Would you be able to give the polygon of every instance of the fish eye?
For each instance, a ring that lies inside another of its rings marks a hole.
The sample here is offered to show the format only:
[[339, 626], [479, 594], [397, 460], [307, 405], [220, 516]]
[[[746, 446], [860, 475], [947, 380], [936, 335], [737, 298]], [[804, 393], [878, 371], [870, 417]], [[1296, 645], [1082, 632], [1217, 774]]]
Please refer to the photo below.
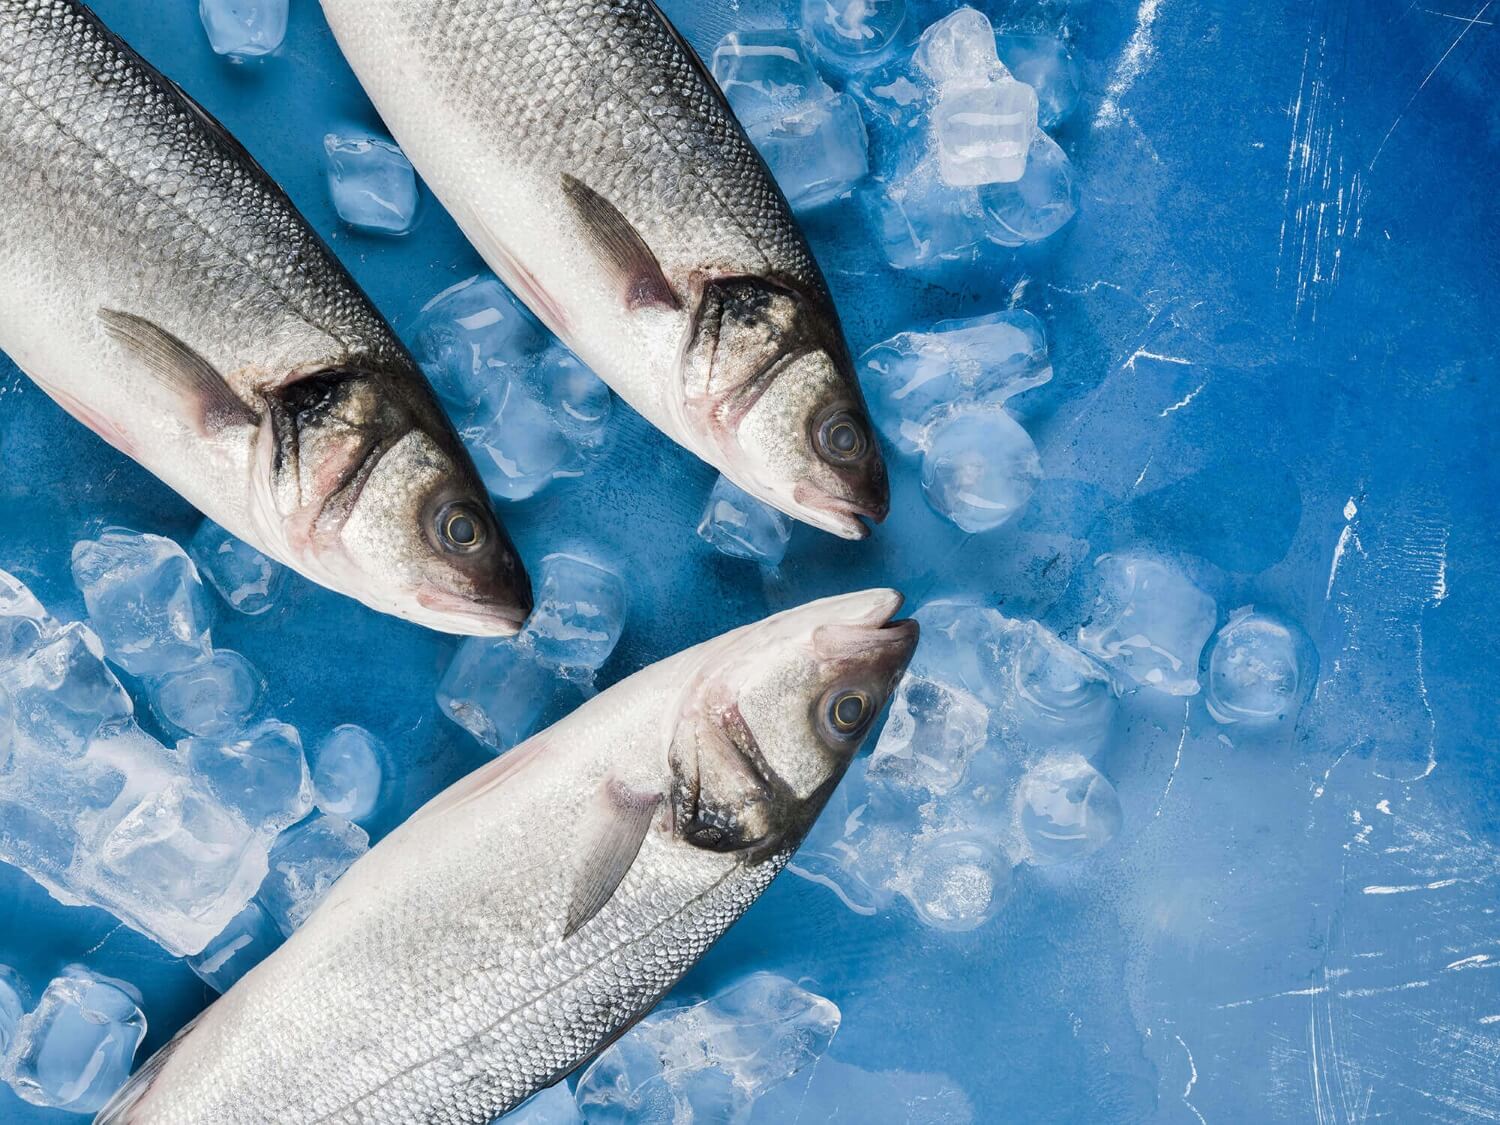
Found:
[[828, 723], [837, 734], [845, 736], [853, 735], [863, 728], [871, 712], [871, 701], [868, 695], [861, 691], [853, 690], [846, 690], [832, 694], [827, 704], [827, 713]]
[[446, 550], [457, 553], [467, 553], [475, 551], [483, 546], [488, 536], [483, 518], [473, 507], [460, 502], [447, 505], [439, 512], [437, 520], [438, 539]]
[[818, 432], [818, 444], [821, 454], [831, 462], [845, 464], [860, 460], [871, 446], [863, 422], [848, 410], [840, 410], [823, 421]]

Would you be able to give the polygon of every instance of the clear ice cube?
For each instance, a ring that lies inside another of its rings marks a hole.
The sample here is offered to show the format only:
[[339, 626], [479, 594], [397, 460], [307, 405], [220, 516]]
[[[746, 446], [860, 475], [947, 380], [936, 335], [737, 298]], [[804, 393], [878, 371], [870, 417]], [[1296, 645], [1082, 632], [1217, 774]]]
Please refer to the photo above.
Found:
[[947, 86], [931, 113], [932, 144], [937, 153], [942, 179], [951, 186], [960, 188], [1019, 181], [1024, 174], [1033, 137], [1037, 131], [1037, 99], [1031, 87], [1009, 78], [980, 86]]
[[288, 0], [200, 0], [199, 15], [213, 50], [235, 61], [266, 55], [278, 49], [284, 40], [288, 22]]
[[313, 782], [316, 804], [322, 811], [357, 821], [367, 819], [377, 809], [383, 782], [385, 751], [379, 739], [359, 725], [345, 724], [337, 727], [318, 744], [314, 757]]
[[995, 32], [989, 18], [977, 9], [965, 6], [925, 28], [914, 52], [914, 64], [937, 87], [958, 86], [982, 86], [1007, 77], [1008, 73], [999, 56]]
[[1007, 34], [999, 36], [997, 43], [999, 57], [1015, 79], [1032, 87], [1038, 98], [1038, 125], [1043, 129], [1051, 129], [1069, 119], [1077, 105], [1081, 84], [1079, 68], [1064, 43], [1053, 36]]
[[178, 752], [188, 764], [194, 778], [227, 808], [232, 809], [257, 831], [273, 834], [300, 820], [312, 808], [312, 786], [299, 733], [293, 726], [269, 719], [247, 731], [228, 738], [193, 737], [179, 744]]
[[899, 891], [906, 898], [923, 924], [936, 929], [957, 932], [973, 930], [992, 920], [1010, 894], [1013, 867], [1000, 849], [987, 841], [965, 833], [942, 833], [922, 836], [914, 842], [905, 867], [895, 882]]
[[1252, 725], [1272, 724], [1295, 717], [1307, 689], [1308, 642], [1300, 629], [1279, 617], [1245, 606], [1233, 612], [1224, 627], [1217, 632], [1209, 649], [1204, 699], [1212, 716], [1222, 724], [1244, 723]]
[[324, 137], [328, 189], [340, 219], [355, 229], [371, 233], [398, 235], [409, 233], [415, 223], [419, 199], [417, 180], [412, 166], [398, 146], [386, 139], [364, 135], [346, 136], [330, 133]]
[[243, 655], [231, 650], [217, 649], [204, 660], [188, 668], [167, 674], [151, 685], [152, 710], [170, 728], [190, 735], [224, 736], [243, 729], [258, 709], [267, 684], [259, 672]]
[[270, 610], [278, 598], [286, 580], [286, 568], [230, 534], [211, 520], [204, 519], [189, 544], [189, 553], [203, 575], [231, 609], [248, 616], [257, 616]]
[[867, 67], [895, 43], [905, 24], [908, 15], [906, 0], [802, 0], [802, 24], [820, 58], [832, 67], [842, 70]]
[[731, 32], [715, 48], [711, 61], [712, 72], [740, 121], [747, 129], [766, 121], [777, 120], [811, 101], [822, 100], [828, 88], [818, 74], [797, 32], [789, 29], [759, 29]]
[[1122, 811], [1118, 796], [1109, 781], [1084, 759], [1077, 755], [1059, 755], [1039, 763], [1030, 770], [1018, 786], [1016, 800], [1018, 816], [1033, 864], [1049, 864], [1070, 861], [1092, 854], [1115, 838], [1122, 824]]
[[0, 671], [10, 664], [28, 655], [38, 647], [46, 636], [50, 635], [57, 629], [57, 623], [27, 587], [7, 572], [0, 570]]
[[924, 445], [929, 424], [946, 408], [970, 404], [1000, 405], [1015, 395], [1050, 381], [1052, 374], [1045, 329], [1038, 317], [1024, 310], [1009, 310], [984, 316], [940, 323], [928, 332], [906, 331], [870, 348], [860, 359], [859, 368], [875, 421], [884, 435], [905, 452], [916, 452]]
[[554, 668], [595, 670], [604, 664], [616, 646], [624, 629], [628, 606], [627, 586], [617, 572], [586, 559], [558, 552], [541, 560], [542, 575], [534, 611], [523, 632], [524, 642], [531, 645], [539, 662]]
[[808, 102], [777, 119], [759, 122], [749, 128], [749, 135], [794, 210], [802, 213], [846, 196], [869, 174], [869, 141], [857, 103], [849, 95], [829, 93], [826, 98]]
[[1070, 161], [1065, 152], [1044, 132], [1037, 130], [1031, 140], [1024, 173], [1015, 182], [987, 184], [979, 189], [979, 201], [984, 212], [987, 237], [998, 245], [1014, 247], [1040, 242], [1054, 235], [1073, 219], [1079, 207], [1079, 186]]
[[344, 872], [369, 849], [369, 838], [365, 830], [342, 817], [317, 813], [302, 823], [282, 833], [270, 850], [268, 873], [259, 893], [260, 902], [283, 933], [289, 936], [306, 921]]
[[412, 329], [413, 352], [440, 397], [453, 406], [472, 407], [493, 387], [505, 382], [546, 346], [546, 336], [532, 318], [493, 275], [481, 274], [465, 279], [434, 296], [422, 309]]
[[505, 1115], [505, 1125], [584, 1125], [568, 1083], [564, 1079], [539, 1092]]
[[1078, 630], [1077, 647], [1136, 683], [1173, 696], [1188, 696], [1199, 692], [1197, 673], [1200, 655], [1217, 622], [1215, 601], [1191, 582], [1181, 570], [1159, 558], [1141, 553], [1110, 553], [1096, 559], [1097, 590], [1090, 621]]
[[1026, 505], [1042, 476], [1039, 454], [1028, 433], [1003, 408], [969, 408], [951, 415], [932, 427], [923, 456], [921, 475], [924, 494], [932, 508], [966, 532], [975, 533], [993, 530], [1013, 519]]
[[29, 1003], [29, 991], [24, 980], [17, 971], [9, 966], [0, 964], [0, 1058], [8, 1051]]
[[462, 641], [438, 686], [436, 696], [439, 707], [448, 718], [496, 751], [507, 750], [539, 731], [551, 717], [559, 715], [569, 697], [566, 684], [554, 669], [539, 662], [531, 645], [514, 639], [470, 638]]
[[284, 938], [281, 932], [262, 907], [252, 900], [200, 953], [188, 958], [188, 965], [204, 982], [221, 994], [226, 992], [242, 977], [278, 948]]
[[116, 528], [105, 530], [97, 540], [80, 540], [72, 550], [73, 578], [84, 598], [90, 621], [104, 645], [108, 657], [134, 676], [150, 677], [181, 669], [200, 661], [211, 650], [210, 609], [195, 564], [178, 544], [164, 537]]
[[909, 792], [946, 793], [961, 781], [971, 760], [987, 743], [989, 708], [960, 687], [906, 672], [892, 700], [890, 714], [870, 760], [869, 775]]
[[560, 430], [573, 441], [586, 447], [599, 446], [605, 434], [613, 411], [613, 397], [607, 385], [564, 346], [556, 344], [543, 351], [530, 368], [530, 380], [542, 388], [543, 398]]
[[19, 1096], [31, 1103], [81, 1114], [97, 1112], [128, 1078], [136, 1050], [146, 1033], [146, 1020], [133, 989], [125, 983], [95, 974], [81, 966], [69, 966], [47, 986], [35, 1010], [21, 1020], [15, 1040], [3, 1064], [3, 1076]]
[[496, 496], [512, 502], [529, 498], [557, 479], [581, 475], [581, 464], [576, 449], [547, 407], [532, 394], [519, 375], [506, 376], [494, 371], [491, 385], [484, 393], [473, 421], [461, 427], [460, 434], [471, 452], [488, 489]]
[[779, 511], [744, 492], [722, 474], [716, 481], [698, 526], [698, 535], [722, 553], [773, 567], [779, 565], [785, 555], [792, 530], [790, 519]]
[[41, 751], [72, 757], [82, 754], [98, 732], [129, 720], [135, 711], [133, 701], [104, 659], [103, 643], [87, 625], [71, 623], [57, 629], [27, 656], [0, 671], [0, 682], [10, 697], [10, 708], [16, 738]]
[[975, 261], [988, 240], [977, 190], [955, 188], [943, 181], [936, 159], [925, 159], [905, 173], [895, 174], [875, 184], [863, 195], [888, 262], [894, 269], [932, 273], [946, 270], [959, 263]]

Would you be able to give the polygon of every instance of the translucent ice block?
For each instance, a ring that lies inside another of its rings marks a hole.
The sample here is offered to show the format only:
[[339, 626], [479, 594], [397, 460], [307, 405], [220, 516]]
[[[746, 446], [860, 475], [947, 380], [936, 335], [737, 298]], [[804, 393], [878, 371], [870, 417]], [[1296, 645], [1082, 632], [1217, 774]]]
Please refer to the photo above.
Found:
[[784, 558], [792, 530], [790, 519], [780, 512], [742, 491], [722, 474], [716, 481], [698, 526], [698, 535], [724, 554], [774, 567]]
[[230, 808], [259, 832], [273, 835], [304, 817], [312, 806], [312, 786], [298, 730], [287, 724], [269, 719], [242, 733], [226, 738], [195, 737], [186, 740], [177, 748], [195, 778], [225, 806]]
[[1047, 864], [1079, 859], [1096, 851], [1117, 836], [1123, 817], [1118, 796], [1109, 781], [1084, 759], [1074, 754], [1051, 757], [1033, 767], [1022, 780], [1017, 791], [1017, 814], [1034, 863]]
[[870, 760], [870, 776], [911, 792], [945, 793], [961, 780], [971, 760], [986, 744], [989, 718], [988, 708], [963, 688], [909, 672], [901, 680], [892, 702], [890, 714]]
[[535, 608], [523, 631], [523, 640], [531, 645], [538, 660], [551, 667], [593, 670], [599, 668], [613, 651], [623, 632], [629, 601], [625, 582], [615, 571], [584, 558], [562, 553], [545, 556]]
[[279, 929], [260, 905], [252, 900], [200, 953], [188, 959], [189, 966], [202, 980], [221, 994], [279, 947], [284, 938]]
[[289, 937], [312, 913], [347, 869], [369, 849], [369, 837], [363, 829], [343, 818], [319, 813], [283, 833], [271, 849], [268, 874], [259, 894], [261, 903], [283, 933]]
[[841, 71], [867, 67], [896, 43], [906, 24], [908, 14], [906, 0], [802, 0], [802, 24], [820, 58], [829, 65]]
[[1064, 228], [1078, 212], [1079, 186], [1070, 160], [1060, 147], [1044, 132], [1037, 130], [1031, 140], [1025, 171], [1017, 181], [988, 184], [979, 189], [979, 201], [983, 211], [987, 237], [998, 245], [1016, 247], [1043, 241]]
[[266, 686], [260, 673], [244, 656], [231, 650], [219, 649], [198, 664], [166, 675], [151, 686], [152, 710], [171, 728], [191, 735], [224, 736], [244, 728], [258, 709]]
[[507, 379], [545, 347], [547, 338], [538, 325], [493, 275], [483, 274], [465, 279], [436, 295], [422, 309], [412, 329], [413, 352], [439, 395], [453, 406], [471, 407], [478, 403], [484, 393]]
[[323, 811], [358, 821], [368, 818], [377, 809], [383, 781], [385, 750], [379, 739], [362, 727], [352, 724], [338, 726], [318, 744], [314, 757], [313, 781], [316, 803]]
[[400, 235], [410, 231], [416, 220], [419, 195], [415, 173], [409, 161], [394, 143], [379, 137], [363, 136], [342, 136], [330, 133], [324, 139], [328, 188], [337, 212], [343, 221], [356, 229], [373, 233]]
[[286, 581], [287, 571], [283, 566], [231, 535], [212, 521], [205, 519], [193, 536], [188, 549], [201, 574], [233, 610], [248, 616], [262, 615], [273, 607]]
[[1001, 408], [973, 408], [953, 414], [931, 429], [922, 462], [922, 487], [929, 504], [961, 529], [973, 533], [994, 530], [1011, 520], [1025, 507], [1041, 478], [1041, 462], [1035, 446], [1026, 431]]
[[1247, 606], [1237, 609], [1209, 645], [1205, 685], [1208, 710], [1219, 723], [1267, 725], [1294, 718], [1305, 697], [1311, 672], [1310, 643], [1297, 626], [1277, 616]]
[[1090, 621], [1078, 630], [1077, 646], [1135, 683], [1177, 697], [1199, 692], [1197, 676], [1199, 657], [1216, 624], [1215, 601], [1193, 584], [1175, 564], [1143, 553], [1111, 553], [1096, 559], [1097, 590]]
[[265, 55], [278, 49], [284, 40], [288, 22], [288, 0], [200, 0], [199, 14], [213, 50], [236, 61]]

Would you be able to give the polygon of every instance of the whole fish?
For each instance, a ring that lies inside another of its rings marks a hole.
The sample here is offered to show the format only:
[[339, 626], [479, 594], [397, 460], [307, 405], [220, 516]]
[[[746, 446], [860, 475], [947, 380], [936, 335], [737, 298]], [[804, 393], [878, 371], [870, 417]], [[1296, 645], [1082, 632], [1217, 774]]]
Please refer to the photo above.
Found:
[[576, 353], [648, 420], [752, 494], [798, 518], [851, 539], [869, 534], [859, 516], [881, 521], [890, 506], [885, 468], [823, 275], [782, 194], [699, 59], [648, 0], [325, 0], [323, 8], [342, 48], [395, 138], [487, 262]]
[[378, 609], [453, 633], [515, 633], [532, 604], [528, 580], [469, 458], [407, 350], [279, 188], [221, 126], [73, 0], [0, 0], [0, 347], [57, 403], [234, 534], [310, 578]]
[[841, 776], [914, 651], [916, 622], [891, 622], [902, 600], [893, 590], [874, 590], [812, 603], [719, 637], [652, 666], [596, 697], [569, 717], [446, 790], [354, 865], [300, 930], [147, 1063], [97, 1119], [97, 1125], [413, 1125], [483, 1125], [578, 1066], [646, 1013], [754, 901], [789, 859]]

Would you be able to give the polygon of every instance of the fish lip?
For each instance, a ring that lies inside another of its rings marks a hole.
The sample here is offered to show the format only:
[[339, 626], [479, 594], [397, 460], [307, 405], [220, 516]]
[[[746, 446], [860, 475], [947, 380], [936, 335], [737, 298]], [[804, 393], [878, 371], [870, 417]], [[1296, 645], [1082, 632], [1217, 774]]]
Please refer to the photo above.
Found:
[[532, 607], [530, 597], [519, 599], [513, 604], [499, 604], [482, 607], [464, 598], [439, 592], [425, 591], [417, 595], [416, 602], [431, 614], [418, 617], [419, 622], [435, 629], [457, 635], [483, 637], [511, 637], [519, 633], [530, 615]]
[[862, 540], [870, 537], [871, 529], [863, 520], [869, 520], [877, 524], [883, 522], [889, 514], [889, 500], [876, 505], [864, 504], [857, 501], [835, 496], [805, 482], [800, 482], [794, 487], [793, 498], [801, 510], [797, 514], [803, 521], [849, 540]]

